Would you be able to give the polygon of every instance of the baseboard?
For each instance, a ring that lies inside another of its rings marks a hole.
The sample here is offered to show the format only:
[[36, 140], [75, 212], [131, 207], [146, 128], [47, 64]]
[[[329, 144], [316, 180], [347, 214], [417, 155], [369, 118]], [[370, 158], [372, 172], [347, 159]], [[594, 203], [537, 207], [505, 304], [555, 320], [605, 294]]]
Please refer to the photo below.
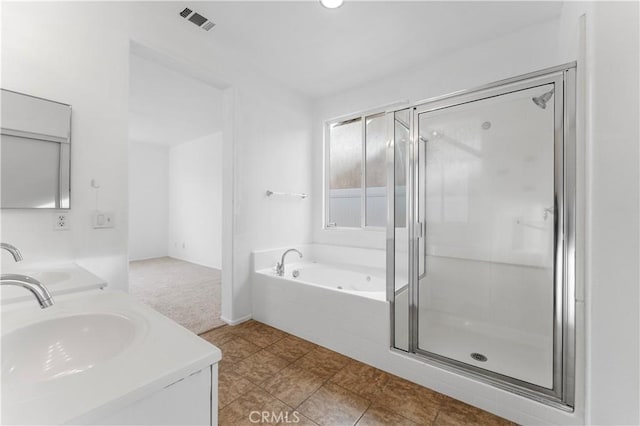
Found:
[[151, 256], [152, 257], [133, 258], [129, 258], [128, 261], [131, 262], [148, 260], [157, 259], [167, 257], [171, 257], [167, 254], [163, 254], [165, 255]]
[[186, 258], [176, 257], [178, 256], [173, 256], [170, 254], [166, 256], [168, 257], [179, 260], [197, 265], [206, 267], [208, 268], [222, 270], [221, 265], [215, 265], [198, 262]]
[[250, 315], [246, 315], [235, 320], [231, 320], [221, 316], [220, 319], [229, 325], [234, 326], [247, 321], [251, 319], [253, 317]]

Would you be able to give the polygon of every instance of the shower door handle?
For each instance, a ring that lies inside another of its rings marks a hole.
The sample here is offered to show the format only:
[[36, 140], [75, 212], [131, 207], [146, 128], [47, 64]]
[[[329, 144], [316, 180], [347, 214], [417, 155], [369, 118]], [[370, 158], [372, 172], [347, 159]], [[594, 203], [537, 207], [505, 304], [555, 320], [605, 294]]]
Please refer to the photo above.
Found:
[[422, 280], [426, 274], [426, 190], [427, 148], [427, 139], [418, 136], [417, 175], [417, 209], [416, 214], [417, 218], [416, 229], [416, 237], [418, 248], [417, 252], [418, 260], [418, 281]]
[[425, 239], [426, 233], [426, 223], [422, 221], [416, 223], [416, 237], [418, 241], [418, 245], [422, 244], [424, 252], [422, 268], [422, 272], [420, 274], [420, 262], [418, 262], [418, 282], [426, 276], [426, 237]]

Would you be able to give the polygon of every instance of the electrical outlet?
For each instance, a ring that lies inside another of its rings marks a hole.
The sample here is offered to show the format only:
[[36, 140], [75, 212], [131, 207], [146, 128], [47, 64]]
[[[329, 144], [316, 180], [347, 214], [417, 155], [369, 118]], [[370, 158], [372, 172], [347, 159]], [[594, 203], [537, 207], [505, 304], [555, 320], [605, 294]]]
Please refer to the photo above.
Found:
[[54, 219], [54, 230], [68, 230], [69, 228], [69, 219], [68, 214], [64, 213], [56, 212], [53, 217]]

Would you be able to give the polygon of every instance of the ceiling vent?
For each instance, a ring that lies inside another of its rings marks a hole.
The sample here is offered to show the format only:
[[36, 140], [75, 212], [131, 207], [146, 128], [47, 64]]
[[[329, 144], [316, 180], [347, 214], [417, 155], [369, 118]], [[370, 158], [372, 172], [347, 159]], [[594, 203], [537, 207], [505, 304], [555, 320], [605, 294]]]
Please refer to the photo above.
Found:
[[188, 8], [184, 8], [179, 14], [181, 17], [186, 19], [201, 28], [207, 31], [211, 30], [215, 25], [215, 23], [209, 20], [205, 17], [196, 12], [194, 12]]

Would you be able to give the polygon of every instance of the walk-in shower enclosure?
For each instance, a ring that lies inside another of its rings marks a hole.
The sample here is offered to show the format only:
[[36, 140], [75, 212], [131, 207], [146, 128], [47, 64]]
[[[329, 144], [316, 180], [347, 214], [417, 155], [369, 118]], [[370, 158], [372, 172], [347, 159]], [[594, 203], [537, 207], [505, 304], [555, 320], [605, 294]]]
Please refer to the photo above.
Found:
[[575, 64], [569, 64], [433, 99], [387, 114], [390, 142], [387, 149], [388, 205], [387, 249], [387, 296], [391, 304], [392, 349], [406, 352], [438, 366], [570, 411], [574, 402], [575, 321], [574, 317], [575, 197]]

